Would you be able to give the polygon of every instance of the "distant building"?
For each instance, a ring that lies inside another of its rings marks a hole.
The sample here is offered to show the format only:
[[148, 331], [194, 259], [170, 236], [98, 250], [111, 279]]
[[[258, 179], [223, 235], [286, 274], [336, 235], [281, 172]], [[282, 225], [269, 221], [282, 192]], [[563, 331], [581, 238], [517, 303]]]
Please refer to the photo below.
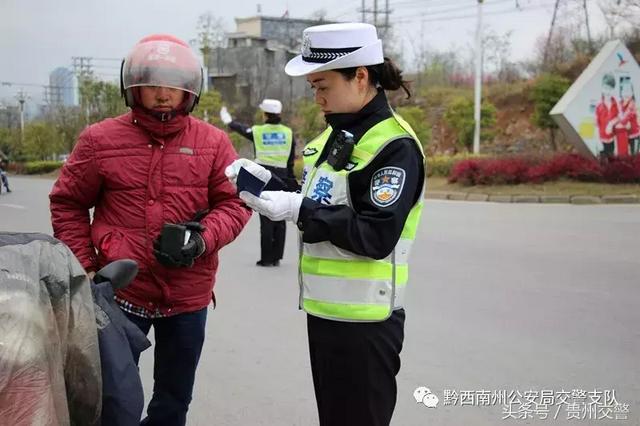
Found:
[[288, 113], [297, 100], [306, 96], [311, 98], [311, 92], [304, 78], [291, 78], [284, 73], [284, 68], [287, 62], [299, 53], [303, 29], [310, 26], [329, 23], [324, 21], [257, 16], [249, 18], [236, 18], [236, 31], [227, 35], [227, 46], [213, 49], [205, 61], [208, 66], [208, 86], [221, 92], [224, 101], [242, 109], [248, 117], [264, 97], [275, 98], [283, 101], [284, 113]]
[[329, 23], [328, 21], [323, 21], [303, 19], [291, 19], [287, 17], [276, 18], [276, 17], [257, 16], [246, 18], [236, 18], [236, 33], [242, 33], [247, 36], [259, 38], [277, 42], [286, 47], [293, 49], [300, 45], [302, 37], [302, 33], [304, 29], [310, 26]]
[[0, 101], [0, 128], [20, 128], [20, 112], [18, 106], [14, 106], [8, 105], [4, 102]]
[[77, 80], [72, 70], [63, 67], [59, 67], [50, 73], [49, 78], [49, 86], [47, 90], [47, 101], [49, 105], [56, 106], [62, 106], [69, 107], [78, 105], [78, 99]]

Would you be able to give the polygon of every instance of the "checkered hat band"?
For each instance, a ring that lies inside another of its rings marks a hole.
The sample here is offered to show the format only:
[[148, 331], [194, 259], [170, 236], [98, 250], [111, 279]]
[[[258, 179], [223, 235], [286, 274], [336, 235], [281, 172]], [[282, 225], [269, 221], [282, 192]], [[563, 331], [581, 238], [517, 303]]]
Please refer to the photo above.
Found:
[[310, 48], [311, 54], [308, 56], [303, 55], [302, 58], [305, 62], [320, 63], [326, 63], [346, 55], [361, 48], [359, 47], [351, 47], [347, 48]]

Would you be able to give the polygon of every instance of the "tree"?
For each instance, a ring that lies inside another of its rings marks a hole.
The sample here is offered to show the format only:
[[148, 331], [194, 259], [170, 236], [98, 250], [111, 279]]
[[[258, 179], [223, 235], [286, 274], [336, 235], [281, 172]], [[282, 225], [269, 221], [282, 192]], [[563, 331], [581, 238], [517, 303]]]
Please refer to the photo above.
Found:
[[408, 122], [415, 132], [423, 147], [427, 145], [431, 138], [431, 127], [426, 118], [426, 113], [419, 106], [403, 106], [396, 109], [397, 113]]
[[223, 125], [219, 117], [219, 112], [222, 106], [222, 101], [221, 94], [215, 90], [211, 90], [202, 93], [198, 104], [193, 111], [193, 115], [218, 127]]
[[620, 35], [619, 30], [625, 31], [629, 29], [629, 27], [633, 28], [637, 27], [637, 23], [640, 18], [640, 0], [598, 0], [598, 5], [604, 17], [610, 32], [610, 37], [613, 38]]
[[424, 59], [426, 65], [422, 74], [424, 78], [421, 85], [428, 87], [438, 85], [444, 85], [455, 84], [463, 80], [464, 69], [458, 57], [458, 53], [453, 50], [442, 52], [425, 52]]
[[5, 154], [11, 158], [15, 157], [20, 147], [20, 133], [19, 129], [11, 128], [0, 128], [0, 151]]
[[327, 17], [328, 13], [326, 9], [322, 8], [315, 10], [310, 14], [309, 19], [311, 20], [320, 22], [327, 21]]
[[81, 80], [79, 85], [80, 99], [80, 106], [82, 111], [85, 115], [86, 124], [97, 122], [109, 117], [120, 115], [126, 111], [126, 107], [120, 93], [120, 88], [116, 85], [112, 83], [85, 78]]
[[483, 61], [485, 64], [485, 70], [490, 74], [494, 75], [498, 80], [503, 81], [512, 82], [518, 79], [519, 75], [517, 69], [510, 60], [512, 56], [511, 49], [512, 31], [508, 31], [501, 35], [492, 30], [488, 30], [484, 33], [482, 41], [484, 54]]
[[552, 149], [557, 152], [556, 134], [555, 131], [558, 127], [549, 114], [551, 110], [569, 88], [571, 84], [569, 80], [560, 76], [551, 74], [546, 74], [539, 77], [535, 82], [533, 87], [531, 99], [534, 103], [534, 107], [533, 122], [541, 128], [549, 130]]
[[294, 130], [294, 132], [301, 140], [304, 145], [320, 134], [327, 126], [319, 106], [313, 101], [306, 99], [301, 99], [296, 104], [294, 110], [298, 113], [291, 119], [291, 125]]
[[[466, 97], [458, 96], [451, 100], [447, 107], [443, 118], [446, 125], [454, 131], [456, 135], [458, 144], [464, 147], [468, 150], [472, 149], [475, 124], [474, 117], [474, 104], [472, 100]], [[480, 139], [483, 141], [491, 139], [495, 133], [494, 128], [496, 121], [496, 109], [494, 105], [487, 101], [483, 100], [481, 106], [481, 121], [480, 119], [481, 130]]]
[[[209, 91], [202, 93], [198, 104], [194, 110], [192, 115], [205, 121], [221, 129], [226, 129], [226, 125], [219, 119], [219, 112], [223, 104], [221, 94], [215, 90], [209, 90]], [[247, 144], [241, 135], [236, 133], [228, 132], [231, 142], [238, 153], [245, 156], [249, 154], [247, 150]], [[234, 111], [230, 107], [230, 112], [233, 116]]]
[[225, 35], [224, 21], [221, 17], [217, 17], [210, 11], [200, 15], [197, 24], [197, 37], [196, 41], [203, 56], [203, 62], [208, 68], [210, 65], [211, 55], [214, 49], [222, 46]]
[[25, 130], [23, 152], [25, 159], [32, 160], [46, 160], [54, 158], [56, 154], [60, 152], [62, 148], [62, 139], [60, 133], [52, 123], [42, 121], [31, 123], [25, 126]]
[[51, 108], [47, 114], [46, 120], [54, 124], [55, 127], [60, 134], [61, 140], [61, 150], [65, 153], [70, 153], [72, 150], [79, 134], [86, 125], [83, 115], [79, 107], [74, 107], [56, 106], [55, 108]]

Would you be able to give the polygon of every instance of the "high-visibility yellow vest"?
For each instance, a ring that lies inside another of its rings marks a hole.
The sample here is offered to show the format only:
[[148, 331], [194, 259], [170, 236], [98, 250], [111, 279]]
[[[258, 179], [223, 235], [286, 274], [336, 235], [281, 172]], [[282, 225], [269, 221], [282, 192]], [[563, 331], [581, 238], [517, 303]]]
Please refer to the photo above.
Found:
[[265, 124], [261, 125], [256, 125], [252, 126], [252, 131], [255, 148], [255, 162], [262, 165], [284, 168], [286, 168], [290, 154], [293, 141], [292, 130], [286, 126], [279, 124]]
[[[338, 247], [327, 241], [311, 244], [303, 242], [300, 232], [300, 258], [299, 267], [300, 305], [307, 313], [323, 318], [342, 321], [365, 322], [383, 321], [395, 310], [403, 306], [408, 279], [408, 258], [420, 219], [423, 203], [424, 182], [422, 185], [421, 196], [410, 211], [399, 240], [390, 255], [380, 260], [358, 255]], [[389, 144], [401, 138], [412, 138], [419, 149], [424, 164], [424, 154], [420, 143], [413, 130], [401, 117], [396, 115], [378, 123], [366, 132], [356, 145], [346, 168], [337, 172], [326, 161], [315, 167], [332, 131], [330, 127], [305, 147], [302, 194], [325, 204], [353, 206], [350, 199], [349, 174], [363, 169]], [[393, 202], [395, 196], [401, 196], [402, 187], [393, 187], [394, 178], [404, 173], [401, 169], [390, 167], [380, 175], [386, 177], [385, 184], [371, 186], [372, 198], [383, 207], [386, 201]], [[403, 195], [413, 197], [415, 193]], [[397, 178], [396, 183], [404, 183]]]

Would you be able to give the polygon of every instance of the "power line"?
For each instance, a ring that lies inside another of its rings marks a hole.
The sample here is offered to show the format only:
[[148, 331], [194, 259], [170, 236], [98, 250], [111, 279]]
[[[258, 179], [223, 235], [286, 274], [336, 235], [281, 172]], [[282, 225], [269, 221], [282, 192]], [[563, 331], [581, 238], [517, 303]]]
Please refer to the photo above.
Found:
[[[421, 6], [450, 5], [456, 2], [455, 0], [437, 0], [433, 1], [419, 0], [412, 0], [410, 1], [393, 2], [395, 7], [402, 6], [404, 7], [416, 5]], [[467, 2], [470, 0], [457, 0], [457, 4], [463, 2]]]
[[[406, 23], [413, 22], [417, 20], [421, 20], [423, 22], [444, 22], [448, 21], [468, 19], [478, 17], [474, 14], [469, 14], [467, 15], [462, 15], [446, 17], [425, 19], [420, 15], [410, 18], [394, 21], [394, 23]], [[537, 6], [529, 7], [526, 9], [521, 8], [514, 10], [510, 10], [496, 11], [484, 13], [484, 15], [499, 15], [525, 12], [535, 10], [546, 8], [552, 4], [542, 4]], [[429, 16], [428, 14], [424, 16]]]
[[[444, 14], [451, 12], [454, 12], [462, 10], [468, 10], [476, 7], [476, 4], [471, 4], [467, 5], [459, 5], [459, 6], [446, 9], [431, 11], [433, 12], [425, 12], [420, 15], [426, 16], [430, 16]], [[485, 5], [483, 7], [501, 4], [506, 3], [511, 3], [515, 0], [495, 0], [491, 2], [482, 3]], [[412, 14], [398, 17], [400, 19], [411, 17], [416, 15]]]
[[[364, 0], [361, 7], [357, 11], [362, 14], [362, 18], [363, 22], [366, 21], [366, 15], [373, 15], [372, 24], [378, 29], [381, 34], [381, 38], [384, 38], [390, 27], [389, 21], [389, 17], [392, 11], [389, 7], [389, 1], [385, 0], [385, 4], [384, 9], [378, 9], [378, 0], [373, 0], [373, 8], [366, 8]], [[378, 15], [384, 15], [384, 19], [379, 24], [378, 19]]]
[[39, 88], [52, 87], [63, 89], [66, 89], [73, 88], [73, 86], [48, 85], [45, 84], [31, 83], [15, 82], [7, 81], [0, 81], [0, 86], [7, 87], [15, 86], [24, 87], [35, 87]]

